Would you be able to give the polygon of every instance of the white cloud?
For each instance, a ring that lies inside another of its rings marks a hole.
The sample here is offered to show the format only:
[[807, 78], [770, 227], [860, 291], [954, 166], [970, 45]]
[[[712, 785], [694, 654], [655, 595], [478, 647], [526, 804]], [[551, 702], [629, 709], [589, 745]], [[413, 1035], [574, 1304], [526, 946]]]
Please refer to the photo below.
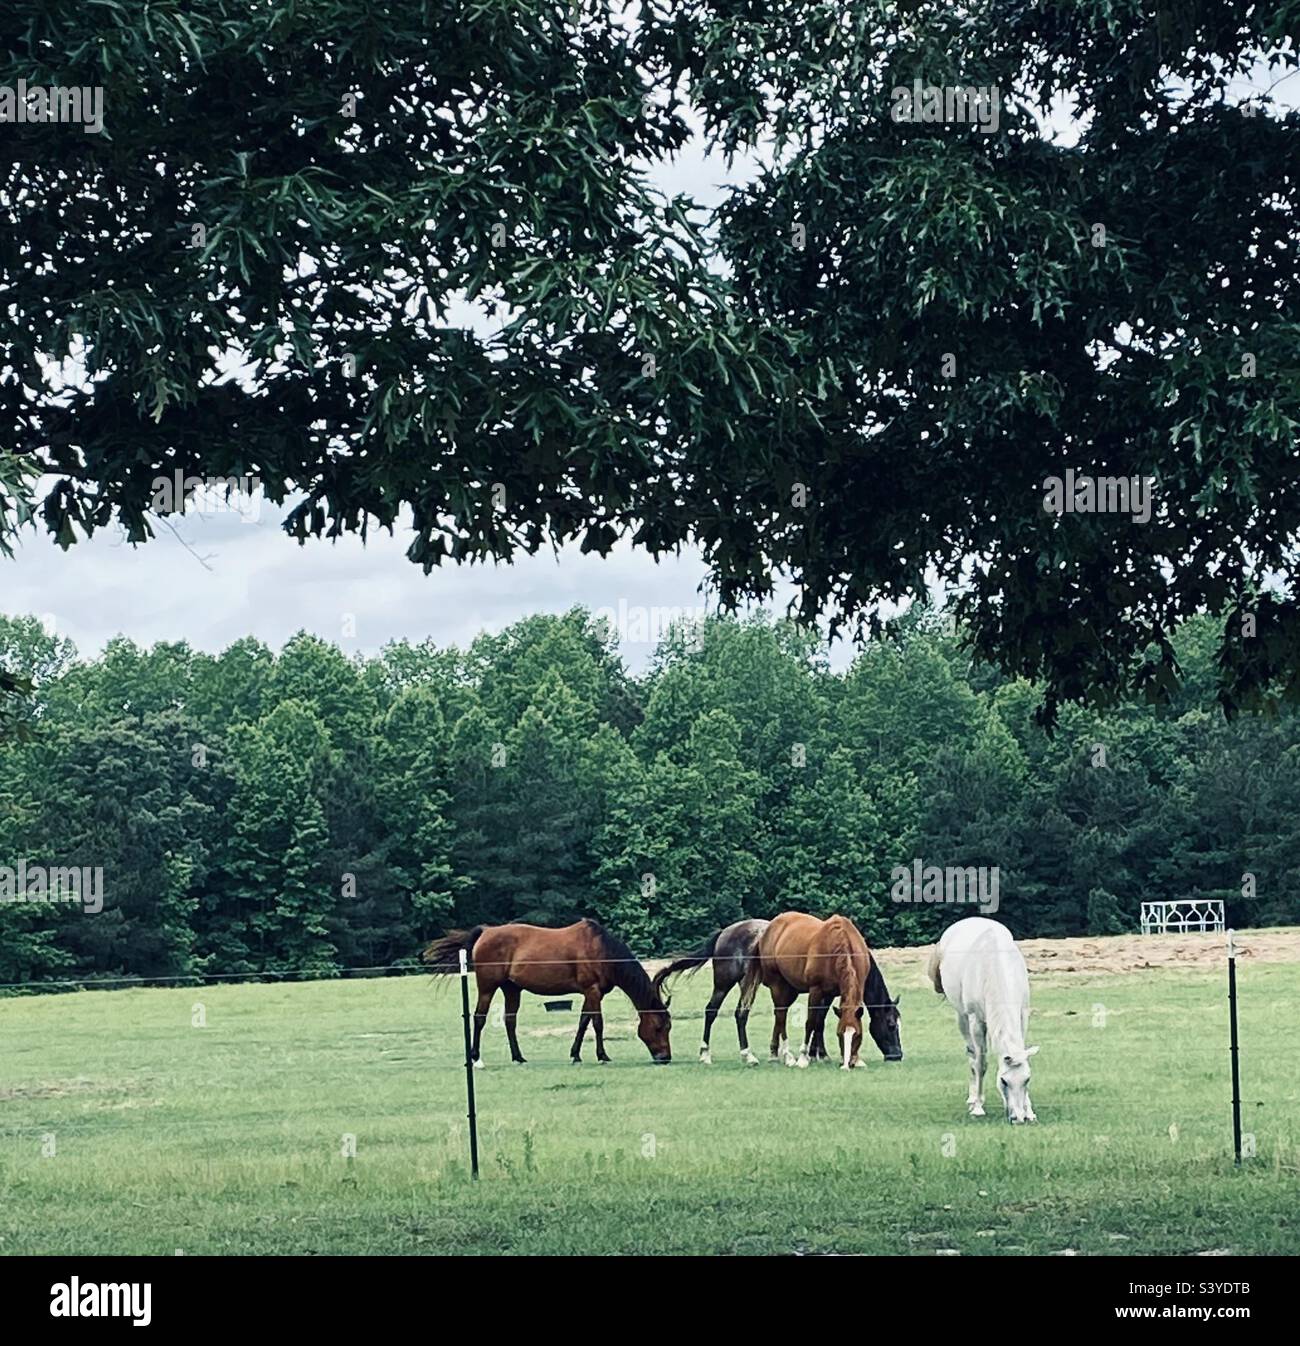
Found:
[[[697, 551], [655, 561], [622, 542], [607, 558], [581, 553], [576, 546], [500, 564], [447, 566], [426, 575], [403, 554], [410, 538], [374, 531], [366, 543], [351, 535], [334, 542], [313, 539], [301, 547], [278, 528], [283, 513], [264, 503], [258, 523], [244, 523], [229, 515], [188, 515], [176, 522], [176, 534], [161, 526], [154, 541], [133, 548], [113, 532], [102, 532], [64, 552], [43, 534], [27, 533], [16, 558], [1, 567], [0, 612], [41, 616], [89, 656], [115, 635], [124, 634], [141, 644], [185, 640], [195, 647], [216, 652], [249, 633], [276, 648], [301, 628], [353, 650], [371, 653], [393, 638], [466, 646], [481, 630], [497, 631], [531, 613], [603, 608], [694, 609], [707, 601], [700, 588], [707, 570]], [[653, 649], [636, 639], [623, 645], [623, 655], [633, 672], [643, 668]], [[834, 663], [848, 663], [853, 652], [841, 642]], [[791, 591], [786, 587], [777, 604], [783, 609]]]

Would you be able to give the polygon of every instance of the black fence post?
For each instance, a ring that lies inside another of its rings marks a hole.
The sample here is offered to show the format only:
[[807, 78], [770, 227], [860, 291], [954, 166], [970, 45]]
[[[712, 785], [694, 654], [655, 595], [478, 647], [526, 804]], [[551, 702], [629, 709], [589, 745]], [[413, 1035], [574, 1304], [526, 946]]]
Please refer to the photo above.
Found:
[[461, 948], [459, 955], [462, 1001], [466, 1078], [472, 1178], [476, 1181], [479, 1177], [479, 1165], [474, 1084], [474, 1063], [472, 1056], [468, 979], [469, 975], [466, 951]]
[[1227, 932], [1228, 956], [1228, 991], [1229, 1005], [1234, 1149], [1235, 1164], [1240, 1166], [1242, 1158], [1242, 1143], [1239, 1068], [1239, 1053], [1235, 961], [1235, 944], [1234, 933], [1230, 928]]

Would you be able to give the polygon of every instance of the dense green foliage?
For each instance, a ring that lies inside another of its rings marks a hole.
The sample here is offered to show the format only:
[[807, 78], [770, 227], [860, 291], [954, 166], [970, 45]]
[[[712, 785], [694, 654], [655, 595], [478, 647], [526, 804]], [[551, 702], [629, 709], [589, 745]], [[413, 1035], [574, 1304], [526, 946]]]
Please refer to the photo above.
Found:
[[[415, 563], [507, 555], [570, 539], [604, 554], [619, 535], [656, 554], [695, 542], [724, 600], [770, 595], [775, 571], [797, 580], [804, 612], [878, 622], [880, 600], [924, 595], [931, 573], [956, 582], [971, 642], [1010, 674], [1041, 679], [1049, 718], [1060, 699], [1175, 694], [1174, 629], [1193, 612], [1219, 613], [1219, 692], [1229, 710], [1266, 688], [1300, 696], [1300, 604], [1291, 588], [1300, 506], [1294, 459], [1300, 413], [1297, 128], [1300, 118], [1261, 87], [1296, 67], [1297, 0], [1054, 0], [954, 6], [949, 1], [738, 0], [395, 0], [369, 7], [334, 1], [159, 0], [147, 5], [9, 0], [0, 19], [0, 81], [102, 87], [105, 129], [6, 124], [0, 193], [14, 220], [0, 235], [7, 322], [0, 343], [0, 544], [33, 511], [63, 544], [116, 521], [137, 541], [152, 534], [156, 476], [253, 477], [294, 507], [287, 526], [298, 537], [409, 524]], [[695, 127], [706, 149], [760, 153], [761, 173], [711, 214], [649, 186]], [[1152, 518], [1046, 516], [1042, 482], [1065, 471], [1152, 478]], [[913, 83], [997, 88], [997, 127], [892, 121], [891, 88]], [[1073, 111], [1078, 138], [1044, 129], [1052, 105]]]
[[1224, 720], [1212, 706], [1214, 633], [1196, 621], [1178, 634], [1186, 685], [1169, 711], [1133, 707], [1106, 717], [1069, 707], [1051, 739], [1032, 720], [1040, 690], [971, 666], [939, 618], [913, 615], [899, 644], [867, 644], [846, 674], [833, 674], [807, 631], [759, 618], [674, 626], [641, 678], [627, 675], [611, 635], [578, 609], [561, 617], [534, 616], [463, 651], [397, 642], [372, 658], [350, 658], [323, 640], [300, 633], [277, 654], [248, 638], [215, 656], [170, 643], [143, 650], [122, 638], [88, 662], [32, 619], [0, 619], [0, 665], [35, 683], [26, 734], [0, 746], [0, 864], [102, 866], [104, 912], [29, 902], [0, 904], [0, 980], [287, 970], [317, 973], [407, 961], [442, 927], [516, 919], [559, 924], [586, 913], [604, 919], [646, 956], [693, 942], [724, 922], [792, 907], [851, 915], [876, 944], [928, 940], [956, 910], [891, 900], [893, 865], [998, 866], [1002, 917], [1019, 936], [1132, 929], [1141, 898], [1225, 897], [1231, 922], [1244, 926], [1300, 920], [1300, 717]]
[[[1234, 1171], [1228, 1097], [1227, 1018], [1222, 969], [1131, 970], [1115, 976], [1034, 974], [1034, 1103], [1040, 1124], [1013, 1130], [1000, 1120], [991, 1079], [988, 1118], [966, 1117], [967, 1062], [951, 1009], [896, 960], [888, 967], [891, 990], [901, 991], [906, 1061], [886, 1066], [872, 1049], [864, 1071], [741, 1066], [730, 1022], [718, 1025], [711, 1069], [692, 1063], [708, 979], [682, 982], [674, 999], [674, 1065], [655, 1068], [637, 1038], [630, 1003], [618, 992], [605, 1001], [611, 1066], [567, 1064], [577, 1015], [548, 1014], [526, 995], [519, 1027], [529, 1064], [510, 1068], [501, 1023], [491, 1024], [475, 1085], [483, 1179], [470, 1190], [459, 998], [418, 978], [91, 992], [0, 1001], [5, 1044], [4, 1125], [0, 1137], [0, 1249], [15, 1254], [562, 1254], [739, 1253], [1016, 1254], [1297, 1254], [1296, 1176], [1300, 1147], [1294, 1044], [1300, 965], [1241, 960], [1244, 1111], [1255, 1154]], [[750, 1028], [765, 1056], [772, 1012], [764, 994]], [[356, 1137], [355, 1158], [343, 1157], [343, 1137]]]

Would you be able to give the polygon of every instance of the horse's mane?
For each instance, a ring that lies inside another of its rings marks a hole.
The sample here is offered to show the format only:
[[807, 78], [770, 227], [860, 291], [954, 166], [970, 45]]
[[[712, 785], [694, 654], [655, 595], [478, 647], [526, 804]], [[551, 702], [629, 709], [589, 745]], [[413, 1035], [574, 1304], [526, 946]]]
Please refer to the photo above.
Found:
[[640, 962], [625, 943], [595, 920], [586, 918], [596, 935], [604, 958], [611, 963], [611, 976], [616, 985], [627, 994], [638, 1010], [665, 1008], [666, 1004]]
[[[857, 971], [853, 956], [854, 951], [852, 941], [844, 927], [848, 926], [856, 930], [846, 918], [838, 917], [840, 924], [836, 925], [831, 935], [832, 953], [839, 968], [847, 970], [850, 975], [850, 983], [857, 978]], [[868, 949], [867, 956], [869, 965], [875, 965]], [[859, 986], [859, 993], [865, 998], [865, 986]], [[862, 945], [866, 948], [864, 939]]]
[[869, 963], [869, 971], [864, 992], [865, 1001], [868, 1007], [881, 1007], [892, 1003], [885, 980], [876, 960], [869, 947], [868, 951]]

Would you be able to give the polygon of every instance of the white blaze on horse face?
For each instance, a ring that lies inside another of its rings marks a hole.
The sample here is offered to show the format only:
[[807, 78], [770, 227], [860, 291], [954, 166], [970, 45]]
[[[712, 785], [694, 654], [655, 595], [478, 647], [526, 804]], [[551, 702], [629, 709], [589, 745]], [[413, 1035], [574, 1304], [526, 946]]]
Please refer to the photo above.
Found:
[[842, 1042], [843, 1044], [843, 1064], [842, 1069], [849, 1070], [853, 1049], [854, 1035], [852, 1030], [843, 1034]]

